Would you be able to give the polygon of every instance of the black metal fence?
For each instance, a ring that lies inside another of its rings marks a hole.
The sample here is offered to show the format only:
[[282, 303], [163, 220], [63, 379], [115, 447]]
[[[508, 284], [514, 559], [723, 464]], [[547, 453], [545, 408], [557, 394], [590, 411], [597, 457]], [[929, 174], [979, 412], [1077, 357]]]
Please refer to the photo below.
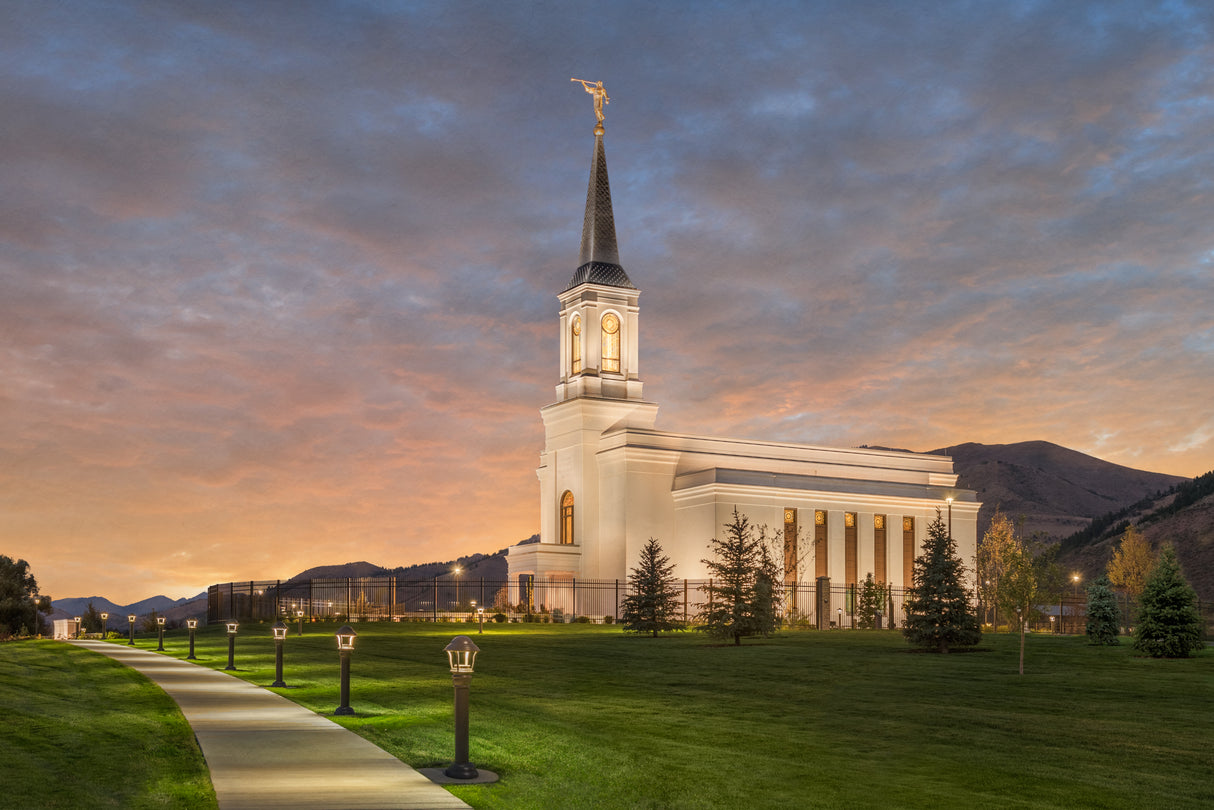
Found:
[[[424, 580], [407, 580], [394, 577], [341, 578], [288, 581], [275, 580], [236, 582], [214, 585], [208, 589], [208, 622], [289, 619], [364, 621], [437, 620], [467, 617], [482, 607], [488, 617], [499, 612], [509, 621], [594, 621], [618, 621], [628, 586], [623, 580], [541, 579], [525, 575], [509, 581], [447, 576]], [[786, 584], [782, 594], [782, 613], [787, 623], [800, 626], [853, 628], [866, 625], [861, 609], [861, 588], [855, 585], [833, 585], [826, 581]], [[1029, 620], [1030, 631], [1082, 635], [1086, 628], [1086, 599], [1081, 595], [1067, 595], [1054, 604], [1042, 605]], [[708, 599], [705, 589], [710, 580], [680, 580], [682, 619], [691, 623]], [[905, 590], [889, 587], [881, 597], [880, 620], [882, 627], [900, 627], [905, 620]], [[990, 606], [978, 605], [984, 625], [1011, 628], [1013, 622]], [[1197, 606], [1204, 620], [1207, 639], [1214, 638], [1214, 603], [1199, 601]], [[1137, 607], [1124, 596], [1120, 601], [1123, 631], [1131, 631]]]
[[[628, 588], [626, 580], [539, 579], [527, 575], [510, 581], [445, 577], [423, 580], [407, 580], [394, 577], [341, 578], [292, 581], [271, 580], [236, 582], [214, 585], [208, 589], [208, 622], [288, 619], [374, 621], [461, 619], [483, 607], [487, 615], [502, 613], [508, 621], [586, 621], [618, 621]], [[782, 593], [783, 617], [791, 623], [828, 627], [855, 627], [862, 623], [859, 586], [831, 585], [827, 582], [800, 582], [786, 585]], [[692, 622], [708, 598], [705, 590], [711, 580], [680, 580], [682, 619]], [[883, 626], [897, 625], [904, 620], [903, 589], [893, 588], [883, 592], [878, 610]]]

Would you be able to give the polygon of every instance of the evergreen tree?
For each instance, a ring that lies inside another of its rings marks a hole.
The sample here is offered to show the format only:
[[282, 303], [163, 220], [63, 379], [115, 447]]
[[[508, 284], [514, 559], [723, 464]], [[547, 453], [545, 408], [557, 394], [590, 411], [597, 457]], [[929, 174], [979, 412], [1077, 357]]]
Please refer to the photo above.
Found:
[[968, 646], [977, 644], [982, 639], [978, 621], [963, 584], [966, 569], [957, 554], [955, 545], [937, 509], [936, 519], [928, 526], [928, 538], [924, 545], [923, 554], [914, 560], [913, 585], [909, 590], [906, 605], [907, 619], [902, 632], [911, 643], [932, 648], [941, 653], [948, 653], [951, 646]]
[[779, 614], [783, 599], [781, 580], [782, 571], [771, 551], [771, 546], [764, 530], [759, 529], [760, 538], [758, 560], [755, 569], [755, 597], [754, 610], [759, 632], [766, 637], [775, 630], [780, 620]]
[[858, 601], [858, 615], [857, 622], [860, 629], [875, 629], [877, 625], [877, 614], [883, 612], [886, 599], [886, 590], [883, 583], [874, 582], [873, 573], [869, 572], [862, 586]]
[[629, 579], [630, 594], [622, 601], [622, 620], [625, 631], [648, 632], [655, 638], [660, 631], [683, 629], [679, 618], [679, 586], [673, 575], [674, 565], [663, 553], [659, 542], [651, 537], [641, 549], [638, 566], [632, 569]]
[[104, 622], [101, 618], [100, 613], [91, 600], [87, 605], [85, 612], [82, 615], [82, 621], [83, 631], [87, 633], [93, 633], [102, 631]]
[[776, 590], [770, 577], [764, 577], [769, 581], [759, 584], [760, 572], [763, 568], [763, 538], [745, 515], [741, 515], [735, 507], [731, 523], [725, 525], [725, 538], [714, 538], [709, 542], [713, 557], [703, 560], [710, 573], [710, 583], [704, 588], [708, 601], [702, 605], [698, 618], [701, 624], [700, 629], [715, 638], [732, 639], [735, 645], [740, 645], [742, 637], [770, 633], [774, 627], [772, 606], [776, 597]]
[[1119, 645], [1119, 615], [1116, 597], [1108, 576], [1102, 575], [1087, 587], [1087, 616], [1086, 633], [1091, 644], [1106, 645]]
[[1155, 566], [1143, 589], [1133, 648], [1156, 658], [1177, 658], [1186, 657], [1203, 647], [1201, 618], [1196, 608], [1196, 594], [1184, 577], [1174, 550], [1171, 546], [1164, 546]]

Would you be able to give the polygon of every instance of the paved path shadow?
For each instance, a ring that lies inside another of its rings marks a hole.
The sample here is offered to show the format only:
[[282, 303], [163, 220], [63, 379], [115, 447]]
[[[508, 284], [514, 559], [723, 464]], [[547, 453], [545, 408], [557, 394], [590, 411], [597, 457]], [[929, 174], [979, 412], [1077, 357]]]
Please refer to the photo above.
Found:
[[133, 647], [97, 641], [73, 641], [79, 646], [101, 653], [144, 674], [175, 700], [193, 729], [208, 766], [221, 810], [288, 808], [292, 810], [416, 810], [468, 808], [467, 804], [369, 741], [275, 693], [226, 674], [171, 657]]

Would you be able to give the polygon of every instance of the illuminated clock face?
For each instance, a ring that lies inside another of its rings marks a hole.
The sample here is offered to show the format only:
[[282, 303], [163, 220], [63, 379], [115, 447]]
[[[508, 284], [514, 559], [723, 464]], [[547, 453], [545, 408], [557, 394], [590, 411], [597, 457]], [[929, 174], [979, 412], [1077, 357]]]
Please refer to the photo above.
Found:
[[795, 520], [795, 512], [790, 509], [786, 509], [784, 513], [784, 519], [786, 524], [792, 524]]

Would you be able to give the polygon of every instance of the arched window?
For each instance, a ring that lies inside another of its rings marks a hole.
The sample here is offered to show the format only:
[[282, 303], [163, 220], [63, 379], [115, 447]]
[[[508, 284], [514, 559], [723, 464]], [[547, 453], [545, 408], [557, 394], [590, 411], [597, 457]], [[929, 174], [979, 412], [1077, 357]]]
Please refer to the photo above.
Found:
[[619, 318], [613, 313], [608, 313], [602, 317], [602, 371], [607, 372], [620, 372], [620, 325]]
[[560, 520], [560, 544], [573, 544], [574, 540], [574, 526], [573, 522], [574, 510], [574, 497], [570, 491], [565, 491], [561, 499]]
[[579, 314], [574, 314], [572, 318], [571, 329], [571, 373], [576, 375], [582, 373], [581, 324], [581, 320]]

